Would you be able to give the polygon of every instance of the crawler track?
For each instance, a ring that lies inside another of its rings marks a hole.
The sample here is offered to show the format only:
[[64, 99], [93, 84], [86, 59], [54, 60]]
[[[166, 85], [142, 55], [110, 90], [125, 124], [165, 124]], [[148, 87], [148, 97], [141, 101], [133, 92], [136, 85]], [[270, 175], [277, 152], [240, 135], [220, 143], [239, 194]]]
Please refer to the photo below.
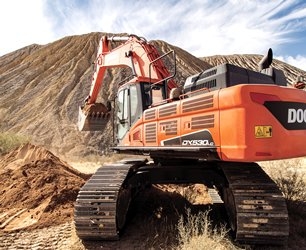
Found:
[[223, 189], [224, 202], [230, 218], [231, 226], [235, 233], [235, 237], [237, 241], [249, 244], [283, 244], [288, 240], [289, 232], [289, 225], [288, 214], [285, 200], [277, 186], [265, 172], [256, 163], [221, 163], [221, 167], [228, 181], [228, 188]]
[[[123, 161], [118, 163], [107, 164], [97, 170], [97, 171], [81, 189], [76, 200], [74, 217], [77, 234], [81, 239], [102, 240], [114, 240], [119, 238], [119, 230], [124, 224], [126, 215], [130, 200], [130, 196], [127, 188], [124, 187], [124, 182], [127, 177], [130, 170], [138, 164], [132, 163], [128, 161]], [[137, 163], [144, 164], [144, 161], [138, 161]]]

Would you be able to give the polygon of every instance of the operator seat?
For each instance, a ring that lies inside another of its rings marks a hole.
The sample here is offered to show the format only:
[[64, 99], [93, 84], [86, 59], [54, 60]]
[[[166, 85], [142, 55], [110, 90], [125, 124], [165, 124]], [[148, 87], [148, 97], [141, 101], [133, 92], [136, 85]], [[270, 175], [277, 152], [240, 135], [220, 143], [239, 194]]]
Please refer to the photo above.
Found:
[[179, 100], [180, 98], [181, 92], [181, 88], [177, 87], [179, 88], [172, 88], [170, 91], [169, 98], [172, 100]]

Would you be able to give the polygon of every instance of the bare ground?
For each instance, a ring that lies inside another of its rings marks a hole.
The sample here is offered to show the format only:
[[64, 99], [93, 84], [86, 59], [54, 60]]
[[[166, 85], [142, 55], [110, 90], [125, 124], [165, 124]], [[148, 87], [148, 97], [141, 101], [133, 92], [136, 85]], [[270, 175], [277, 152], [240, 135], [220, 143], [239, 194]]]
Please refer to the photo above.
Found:
[[[138, 196], [132, 205], [129, 214], [128, 223], [119, 241], [100, 241], [84, 242], [77, 237], [73, 222], [73, 203], [80, 188], [89, 176], [85, 174], [92, 174], [104, 162], [94, 163], [83, 162], [67, 164], [48, 151], [43, 148], [28, 144], [0, 158], [0, 249], [174, 249], [178, 246], [177, 233], [177, 221], [188, 207], [195, 213], [200, 210], [211, 210], [210, 216], [214, 224], [226, 224], [225, 210], [222, 205], [212, 205], [205, 186], [196, 184], [191, 186], [157, 185], [150, 188]], [[305, 203], [294, 203], [289, 209], [291, 230], [288, 247], [282, 249], [303, 249], [306, 243], [305, 210]], [[247, 249], [281, 249], [263, 246], [257, 247], [243, 246]]]
[[[130, 212], [130, 222], [120, 240], [113, 242], [81, 242], [76, 235], [73, 223], [73, 205], [79, 190], [86, 180], [103, 162], [95, 163], [73, 163], [75, 168], [61, 160], [49, 151], [42, 147], [27, 144], [0, 158], [0, 249], [94, 249], [98, 248], [125, 249], [140, 249], [159, 246], [166, 249], [168, 243], [175, 244], [175, 234], [169, 235], [169, 231], [176, 232], [175, 226], [180, 213], [185, 207], [190, 206], [190, 202], [182, 196], [189, 187], [178, 188], [169, 186], [166, 189], [162, 186], [156, 186], [149, 189], [137, 198]], [[192, 199], [194, 203], [209, 202], [204, 185], [193, 185], [194, 192], [206, 194]], [[166, 196], [164, 191], [168, 191]]]

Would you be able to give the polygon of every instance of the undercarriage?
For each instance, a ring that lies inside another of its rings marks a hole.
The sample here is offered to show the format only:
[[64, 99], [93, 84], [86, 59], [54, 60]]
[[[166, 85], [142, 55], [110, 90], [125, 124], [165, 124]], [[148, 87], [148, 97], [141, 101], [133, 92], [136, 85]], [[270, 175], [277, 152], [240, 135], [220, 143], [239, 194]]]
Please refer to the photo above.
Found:
[[227, 212], [229, 223], [236, 241], [246, 244], [285, 244], [289, 234], [289, 227], [288, 214], [285, 200], [275, 183], [271, 179], [256, 163], [249, 163], [193, 161], [188, 164], [184, 161], [166, 164], [156, 164], [143, 159], [127, 159], [116, 163], [106, 164], [97, 171], [81, 189], [76, 201], [74, 218], [77, 234], [81, 239], [102, 240], [112, 240], [119, 239], [120, 232], [125, 224], [129, 206], [133, 199], [144, 187], [154, 184], [167, 184], [200, 183], [210, 188], [215, 188], [223, 202]]

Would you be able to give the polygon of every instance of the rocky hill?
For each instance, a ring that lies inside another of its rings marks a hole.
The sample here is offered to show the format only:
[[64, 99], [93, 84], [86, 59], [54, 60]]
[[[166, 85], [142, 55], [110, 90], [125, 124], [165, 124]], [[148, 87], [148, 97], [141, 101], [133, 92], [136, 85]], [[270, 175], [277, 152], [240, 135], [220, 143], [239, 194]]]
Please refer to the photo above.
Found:
[[[9, 131], [29, 136], [32, 143], [44, 146], [56, 154], [70, 158], [83, 157], [89, 154], [102, 154], [113, 142], [110, 123], [103, 132], [79, 132], [76, 127], [78, 111], [78, 107], [89, 93], [90, 81], [92, 74], [92, 63], [95, 59], [98, 42], [103, 33], [91, 33], [84, 35], [67, 37], [46, 45], [40, 45], [34, 44], [0, 57], [0, 131], [4, 132]], [[176, 50], [177, 66], [176, 82], [182, 84], [186, 77], [224, 62], [228, 62], [255, 70], [262, 56], [256, 55], [242, 55], [218, 56], [198, 58], [179, 48], [162, 41], [152, 41], [162, 53], [172, 49]], [[113, 84], [123, 78], [122, 70], [112, 70], [107, 73], [106, 85], [99, 98], [113, 97], [116, 91]], [[273, 67], [284, 70], [289, 84], [293, 82], [297, 75], [304, 74], [305, 72], [275, 59]]]

